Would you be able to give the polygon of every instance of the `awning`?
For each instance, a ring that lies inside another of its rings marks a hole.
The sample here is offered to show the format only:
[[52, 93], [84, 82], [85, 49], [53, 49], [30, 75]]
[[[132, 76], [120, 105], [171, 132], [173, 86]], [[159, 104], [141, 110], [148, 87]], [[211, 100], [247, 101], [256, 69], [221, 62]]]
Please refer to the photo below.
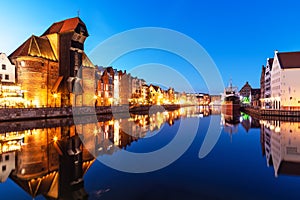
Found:
[[51, 90], [52, 93], [57, 93], [58, 88], [63, 78], [63, 76], [59, 76], [54, 85], [52, 89]]

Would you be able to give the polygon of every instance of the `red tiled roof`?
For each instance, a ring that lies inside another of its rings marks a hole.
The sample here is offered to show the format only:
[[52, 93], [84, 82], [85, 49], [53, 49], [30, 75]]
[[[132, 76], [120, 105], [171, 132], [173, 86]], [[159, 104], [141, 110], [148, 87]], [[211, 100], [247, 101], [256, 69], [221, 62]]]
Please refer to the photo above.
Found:
[[[60, 33], [72, 31], [76, 31], [75, 30], [79, 24], [83, 25], [85, 28], [85, 25], [83, 21], [78, 17], [74, 17], [76, 18], [72, 18], [68, 19], [58, 22], [52, 24], [46, 31], [42, 36], [49, 34], [56, 33]], [[89, 34], [87, 33], [86, 33], [87, 35]]]
[[277, 55], [280, 65], [282, 69], [296, 68], [300, 68], [300, 52], [286, 52], [282, 53], [277, 53]]
[[13, 58], [22, 56], [26, 56], [41, 57], [50, 60], [57, 61], [57, 59], [54, 53], [50, 43], [48, 39], [47, 38], [43, 38], [32, 35], [29, 39], [28, 39], [18, 48], [8, 57]]

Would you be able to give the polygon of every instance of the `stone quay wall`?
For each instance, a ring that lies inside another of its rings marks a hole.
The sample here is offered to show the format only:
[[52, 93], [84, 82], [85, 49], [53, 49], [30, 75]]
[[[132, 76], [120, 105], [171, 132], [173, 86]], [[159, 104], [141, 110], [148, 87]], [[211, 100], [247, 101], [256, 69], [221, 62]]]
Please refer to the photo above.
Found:
[[[36, 119], [59, 118], [63, 118], [76, 116], [77, 117], [91, 115], [104, 115], [108, 114], [109, 115], [113, 114], [117, 116], [119, 115], [133, 113], [143, 112], [148, 112], [151, 106], [129, 107], [127, 104], [123, 106], [111, 106], [89, 107], [68, 107], [46, 108], [4, 108], [0, 109], [0, 121], [8, 121], [29, 120]], [[175, 110], [181, 107], [178, 105], [168, 105], [164, 106], [154, 106], [155, 110], [161, 111], [164, 110]]]

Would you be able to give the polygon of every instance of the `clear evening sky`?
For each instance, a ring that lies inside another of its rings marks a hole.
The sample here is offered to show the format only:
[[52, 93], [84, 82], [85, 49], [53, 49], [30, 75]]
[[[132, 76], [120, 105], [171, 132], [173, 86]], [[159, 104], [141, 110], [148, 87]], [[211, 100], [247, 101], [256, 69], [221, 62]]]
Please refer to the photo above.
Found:
[[[204, 47], [216, 64], [222, 76], [225, 86], [232, 76], [233, 84], [241, 88], [246, 80], [254, 87], [259, 87], [259, 82], [262, 65], [266, 64], [266, 58], [274, 56], [274, 50], [285, 51], [300, 51], [300, 1], [276, 1], [245, 1], [241, 0], [233, 1], [200, 1], [175, 0], [169, 1], [156, 0], [148, 1], [137, 0], [133, 1], [101, 1], [77, 0], [27, 1], [1, 1], [0, 12], [1, 21], [0, 42], [0, 51], [9, 55], [14, 50], [33, 34], [40, 35], [54, 22], [77, 16], [77, 11], [80, 10], [80, 18], [85, 22], [90, 35], [85, 44], [85, 51], [89, 55], [97, 45], [115, 34], [134, 28], [147, 27], [161, 27], [171, 29], [182, 33], [192, 38]], [[167, 52], [151, 50], [132, 52], [114, 62], [113, 66], [118, 69], [129, 70], [139, 65], [150, 63], [158, 63], [169, 66], [175, 69], [185, 69], [189, 63]], [[185, 70], [186, 78], [191, 80], [194, 89], [198, 92], [205, 92], [206, 88], [202, 80], [193, 75], [193, 70]], [[174, 83], [175, 89], [182, 90], [179, 83]], [[92, 61], [97, 60], [91, 56]], [[98, 61], [94, 64], [101, 65]], [[147, 83], [152, 81], [146, 79]]]

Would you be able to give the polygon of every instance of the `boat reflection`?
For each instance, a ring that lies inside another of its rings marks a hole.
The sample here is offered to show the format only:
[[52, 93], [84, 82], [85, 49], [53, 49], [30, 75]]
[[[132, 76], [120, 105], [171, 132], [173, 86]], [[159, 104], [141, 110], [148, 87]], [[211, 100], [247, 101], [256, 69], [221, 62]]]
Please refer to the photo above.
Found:
[[240, 124], [244, 129], [247, 133], [251, 128], [260, 128], [259, 120], [256, 119], [245, 113], [241, 112], [239, 113], [241, 114], [232, 115], [228, 115], [221, 113], [221, 125], [223, 126], [224, 132], [228, 133], [230, 136], [232, 142], [232, 135], [238, 133], [238, 129]]
[[273, 121], [261, 120], [261, 137], [262, 151], [266, 158], [267, 166], [273, 166], [275, 175], [277, 178], [280, 174], [289, 175], [300, 175], [300, 122]]
[[[112, 116], [103, 117], [96, 123], [90, 123], [74, 124], [72, 119], [62, 119], [40, 120], [32, 122], [17, 122], [17, 125], [11, 127], [11, 131], [6, 122], [0, 123], [0, 127], [4, 127], [0, 133], [0, 181], [3, 182], [10, 178], [33, 198], [42, 195], [47, 199], [87, 199], [88, 195], [84, 188], [84, 176], [97, 157], [104, 155], [110, 155], [119, 150], [125, 149], [135, 141], [148, 135], [164, 126], [164, 124], [171, 126], [182, 117], [204, 117], [209, 115], [213, 112], [207, 107], [188, 107], [173, 111], [158, 112], [150, 115], [145, 115], [131, 114], [129, 118], [120, 118], [116, 119]], [[215, 109], [213, 113], [218, 113]]]

